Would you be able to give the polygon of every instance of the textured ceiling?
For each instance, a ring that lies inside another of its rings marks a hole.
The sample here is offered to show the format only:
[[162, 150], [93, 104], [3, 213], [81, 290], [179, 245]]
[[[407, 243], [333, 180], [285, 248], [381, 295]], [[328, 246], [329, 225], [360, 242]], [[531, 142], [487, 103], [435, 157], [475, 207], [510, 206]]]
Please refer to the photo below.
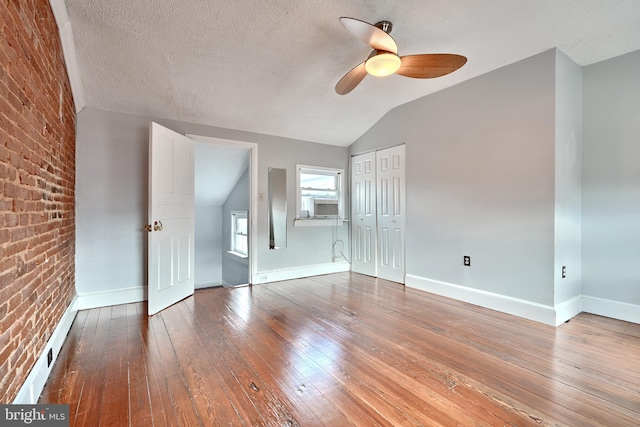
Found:
[[[640, 0], [400, 0], [333, 0], [311, 1], [276, 0], [216, 1], [192, 0], [65, 0], [74, 35], [81, 78], [88, 106], [337, 145], [349, 145], [393, 107], [552, 48], [557, 47], [580, 65], [586, 65], [640, 49]], [[340, 96], [334, 92], [334, 85], [345, 73], [367, 57], [370, 49], [351, 36], [338, 21], [339, 16], [349, 16], [373, 23], [385, 19], [394, 23], [392, 34], [398, 45], [400, 55], [423, 53], [457, 53], [468, 57], [468, 63], [455, 73], [438, 79], [416, 80], [395, 75], [384, 78], [367, 77], [351, 94]]]

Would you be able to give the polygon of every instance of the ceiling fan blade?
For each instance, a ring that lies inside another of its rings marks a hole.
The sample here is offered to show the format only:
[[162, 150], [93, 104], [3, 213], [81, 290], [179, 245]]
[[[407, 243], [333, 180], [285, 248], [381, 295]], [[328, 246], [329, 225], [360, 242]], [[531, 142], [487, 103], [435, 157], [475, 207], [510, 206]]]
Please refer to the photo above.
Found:
[[443, 76], [457, 70], [467, 62], [467, 58], [461, 55], [449, 54], [418, 54], [416, 55], [409, 55], [400, 57], [401, 61], [401, 65], [396, 74], [408, 77], [417, 78], [434, 78]]
[[396, 43], [392, 37], [384, 31], [373, 25], [357, 19], [346, 17], [341, 17], [339, 19], [343, 26], [355, 37], [367, 44], [375, 50], [381, 50], [391, 52], [397, 55], [397, 47]]
[[365, 62], [362, 62], [346, 74], [340, 79], [336, 85], [335, 90], [339, 95], [344, 95], [352, 91], [363, 79], [367, 74], [365, 67]]

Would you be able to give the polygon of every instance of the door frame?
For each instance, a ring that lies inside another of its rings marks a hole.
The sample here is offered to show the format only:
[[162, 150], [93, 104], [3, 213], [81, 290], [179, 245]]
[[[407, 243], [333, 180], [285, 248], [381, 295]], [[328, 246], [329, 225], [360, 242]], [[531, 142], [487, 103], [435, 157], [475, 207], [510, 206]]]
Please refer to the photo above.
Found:
[[243, 149], [248, 150], [249, 156], [250, 203], [249, 212], [250, 219], [249, 222], [249, 257], [248, 255], [249, 272], [248, 283], [253, 283], [254, 274], [257, 274], [257, 240], [257, 220], [258, 198], [258, 144], [250, 142], [226, 139], [194, 134], [187, 134], [185, 135], [197, 142], [211, 144], [226, 147]]

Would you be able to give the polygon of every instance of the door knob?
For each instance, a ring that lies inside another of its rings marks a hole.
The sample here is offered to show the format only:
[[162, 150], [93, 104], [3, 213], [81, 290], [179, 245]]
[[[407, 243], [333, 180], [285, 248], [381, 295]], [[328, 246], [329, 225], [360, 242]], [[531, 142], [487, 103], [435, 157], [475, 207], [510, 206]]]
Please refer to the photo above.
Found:
[[153, 231], [152, 230], [152, 225], [148, 224], [144, 226], [144, 229], [148, 231], [149, 232]]
[[161, 221], [155, 221], [154, 224], [154, 228], [153, 226], [154, 231], [162, 231], [163, 227], [163, 225]]

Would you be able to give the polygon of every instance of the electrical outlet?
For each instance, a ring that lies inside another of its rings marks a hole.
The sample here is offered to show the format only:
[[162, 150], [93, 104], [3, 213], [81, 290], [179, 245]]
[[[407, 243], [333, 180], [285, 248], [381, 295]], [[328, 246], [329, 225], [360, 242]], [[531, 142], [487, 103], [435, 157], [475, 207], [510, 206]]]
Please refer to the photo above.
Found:
[[463, 256], [463, 265], [465, 266], [469, 266], [471, 265], [470, 256]]
[[52, 349], [49, 349], [48, 353], [47, 354], [47, 367], [50, 367], [53, 359]]
[[562, 273], [562, 278], [566, 278], [566, 266], [562, 266], [561, 275]]

